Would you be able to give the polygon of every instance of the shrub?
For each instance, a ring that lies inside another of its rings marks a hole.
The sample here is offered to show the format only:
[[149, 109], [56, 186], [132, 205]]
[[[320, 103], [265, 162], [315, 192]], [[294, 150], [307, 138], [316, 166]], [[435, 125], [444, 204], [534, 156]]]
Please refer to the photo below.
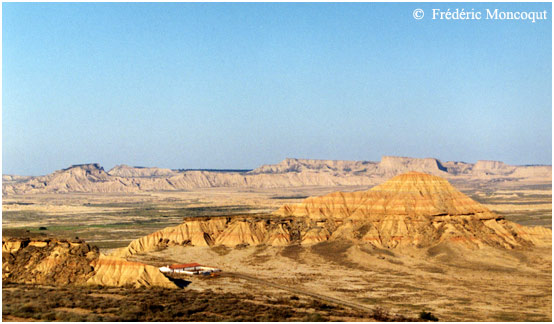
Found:
[[377, 308], [373, 310], [372, 317], [378, 321], [388, 321], [390, 318], [390, 316], [388, 312], [383, 309], [379, 307], [377, 307]]
[[304, 321], [311, 322], [321, 322], [325, 321], [325, 320], [322, 315], [316, 312], [315, 312], [308, 315], [304, 318]]
[[90, 314], [86, 317], [85, 321], [90, 322], [99, 322], [103, 321], [102, 317], [98, 315], [94, 314]]
[[41, 315], [41, 319], [43, 320], [50, 321], [54, 321], [56, 319], [56, 315], [55, 312], [51, 312], [53, 311], [49, 312], [48, 312]]
[[422, 311], [419, 316], [420, 319], [427, 321], [438, 321], [438, 318], [435, 316], [430, 312]]

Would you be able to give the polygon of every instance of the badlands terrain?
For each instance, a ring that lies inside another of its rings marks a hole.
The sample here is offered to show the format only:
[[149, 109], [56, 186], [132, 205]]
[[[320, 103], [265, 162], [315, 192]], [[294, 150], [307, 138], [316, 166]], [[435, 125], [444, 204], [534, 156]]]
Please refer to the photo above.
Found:
[[[187, 299], [204, 292], [205, 303], [184, 313], [169, 301], [163, 311], [151, 305], [125, 317], [143, 320], [197, 320], [201, 314], [213, 320], [264, 320], [263, 316], [246, 316], [252, 311], [268, 314], [265, 320], [394, 320], [418, 319], [426, 311], [444, 321], [552, 321], [551, 232], [551, 166], [512, 166], [493, 161], [480, 161], [475, 164], [411, 158], [383, 157], [380, 162], [307, 160], [289, 159], [275, 165], [265, 165], [252, 171], [194, 171], [118, 166], [106, 172], [97, 164], [78, 165], [40, 177], [3, 175], [3, 320], [33, 317], [23, 308], [32, 295], [67, 294], [67, 284], [72, 286], [75, 296], [93, 296], [99, 304], [119, 298], [131, 303], [142, 297], [146, 286], [156, 295], [160, 289], [175, 289]], [[41, 310], [46, 319], [69, 314], [77, 320], [116, 320], [118, 312], [102, 311], [80, 303], [81, 297]], [[224, 275], [217, 278], [167, 278], [156, 270], [161, 265], [194, 262], [220, 267]], [[210, 300], [238, 300], [244, 313], [231, 314], [227, 309], [211, 309]], [[278, 310], [287, 310], [288, 316], [278, 318]]]

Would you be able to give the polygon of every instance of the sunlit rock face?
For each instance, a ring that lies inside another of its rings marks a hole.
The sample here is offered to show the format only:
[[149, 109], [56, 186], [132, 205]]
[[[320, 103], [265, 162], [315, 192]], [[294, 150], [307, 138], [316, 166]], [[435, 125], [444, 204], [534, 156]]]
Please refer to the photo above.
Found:
[[504, 220], [502, 216], [496, 214], [456, 189], [446, 180], [437, 176], [416, 172], [409, 172], [397, 176], [367, 191], [346, 193], [338, 192], [319, 197], [311, 197], [298, 204], [282, 206], [275, 214], [286, 217], [297, 217], [335, 223], [339, 220], [340, 224], [333, 232], [331, 238], [343, 238], [358, 239], [380, 247], [393, 247], [410, 245], [417, 246], [429, 246], [444, 241], [460, 243], [470, 247], [497, 246], [507, 248], [532, 245], [551, 245], [551, 230], [539, 227], [529, 228]]
[[9, 282], [49, 285], [92, 285], [149, 287], [154, 286], [170, 288], [178, 288], [155, 267], [136, 262], [131, 262], [115, 257], [107, 257], [99, 253], [98, 249], [80, 240], [70, 240], [51, 238], [3, 238], [2, 245], [2, 280]]

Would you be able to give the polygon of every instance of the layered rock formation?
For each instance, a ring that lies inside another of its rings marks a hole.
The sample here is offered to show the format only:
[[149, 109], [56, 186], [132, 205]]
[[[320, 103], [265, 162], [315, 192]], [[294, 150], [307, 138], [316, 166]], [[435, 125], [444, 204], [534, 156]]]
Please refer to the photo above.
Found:
[[325, 196], [308, 198], [299, 204], [282, 206], [275, 214], [287, 217], [304, 217], [323, 223], [331, 223], [337, 229], [331, 234], [331, 239], [340, 237], [364, 241], [376, 246], [389, 248], [400, 246], [430, 246], [444, 241], [461, 243], [469, 247], [496, 246], [507, 248], [536, 245], [551, 245], [551, 230], [540, 227], [525, 227], [506, 220], [457, 190], [446, 180], [436, 176], [417, 172], [411, 172], [394, 177], [386, 182], [367, 191], [350, 193], [336, 192]]
[[263, 217], [190, 218], [180, 225], [164, 229], [133, 241], [128, 247], [117, 251], [114, 255], [123, 257], [138, 253], [152, 251], [174, 245], [213, 246], [222, 245], [231, 247], [239, 245], [287, 245], [292, 243], [311, 244], [328, 240], [343, 239], [367, 243], [380, 248], [413, 247], [430, 247], [444, 242], [464, 245], [469, 248], [478, 248], [487, 246], [511, 249], [517, 247], [551, 245], [551, 230], [540, 227], [525, 227], [506, 220], [457, 190], [444, 178], [417, 172], [410, 172], [395, 177], [367, 191], [345, 193], [337, 192], [324, 196], [307, 198], [301, 204], [283, 206], [271, 216]]
[[30, 176], [26, 176], [12, 175], [2, 175], [2, 183], [5, 184], [13, 184], [26, 181], [31, 179], [34, 177]]
[[176, 245], [199, 246], [214, 246], [221, 245], [230, 247], [263, 244], [280, 246], [289, 244], [300, 237], [301, 230], [307, 226], [302, 222], [296, 222], [291, 219], [286, 219], [267, 217], [198, 217], [196, 218], [189, 218], [179, 225], [166, 228], [135, 240], [126, 247], [113, 252], [112, 256], [124, 257], [138, 253], [153, 251]]
[[73, 241], [42, 238], [25, 239], [9, 238], [2, 239], [2, 279], [13, 282], [24, 283], [59, 285], [84, 283], [94, 275], [94, 268], [89, 264], [99, 257], [98, 249], [80, 241]]
[[456, 189], [446, 180], [439, 177], [417, 172], [409, 172], [393, 178], [367, 191], [351, 192], [336, 192], [320, 197], [311, 197], [306, 199], [300, 204], [282, 206], [275, 214], [285, 216], [307, 217], [317, 219], [347, 219], [377, 220], [389, 215], [397, 215], [410, 217], [429, 216], [462, 215], [470, 215], [483, 219], [497, 218], [498, 216]]
[[108, 171], [108, 174], [112, 176], [123, 177], [127, 178], [142, 177], [152, 177], [173, 176], [177, 174], [177, 172], [170, 169], [161, 168], [153, 167], [133, 167], [123, 164], [122, 165], [118, 165]]
[[488, 181], [502, 180], [507, 181], [517, 181], [528, 180], [548, 182], [552, 179], [552, 166], [510, 166], [501, 162], [489, 161], [479, 161], [475, 164], [460, 162], [442, 162], [433, 158], [422, 159], [384, 156], [380, 162], [362, 161], [346, 161], [287, 159], [276, 165], [265, 165], [249, 172], [183, 171], [177, 171], [166, 169], [130, 167], [125, 165], [117, 166], [108, 172], [96, 164], [77, 165], [41, 177], [21, 177], [4, 175], [2, 189], [4, 195], [34, 193], [101, 192], [131, 192], [169, 190], [187, 190], [197, 188], [224, 187], [236, 187], [267, 188], [310, 186], [373, 186], [395, 175], [409, 171], [418, 171], [453, 179]]
[[135, 191], [124, 183], [115, 181], [99, 164], [91, 164], [75, 165], [65, 169], [57, 171], [47, 176], [33, 177], [26, 181], [16, 183], [11, 185], [7, 184], [3, 184], [3, 194], [16, 193], [45, 193], [68, 192], [110, 192]]
[[443, 166], [441, 162], [433, 158], [428, 158], [418, 159], [403, 157], [396, 157], [384, 156], [378, 166], [379, 172], [388, 177], [396, 175], [405, 172], [414, 170], [421, 171], [433, 174], [438, 174], [443, 176], [448, 174], [447, 172], [447, 168]]
[[100, 255], [101, 256], [90, 264], [95, 268], [94, 275], [87, 280], [86, 284], [91, 285], [114, 286], [154, 287], [177, 288], [177, 286], [160, 272], [158, 268], [137, 262], [131, 262], [117, 257]]
[[107, 257], [99, 253], [98, 249], [78, 240], [71, 241], [62, 239], [46, 238], [2, 238], [2, 279], [9, 282], [51, 285], [66, 285], [70, 284], [79, 285], [132, 286], [157, 286], [169, 288], [176, 288], [177, 286], [164, 276], [157, 268], [143, 264], [112, 257]]
[[334, 172], [338, 173], [361, 172], [366, 172], [369, 170], [376, 170], [378, 163], [367, 161], [355, 161], [333, 160], [300, 159], [287, 158], [279, 163], [272, 165], [264, 165], [247, 173], [250, 174], [277, 174], [293, 172], [304, 172], [308, 171], [317, 172]]

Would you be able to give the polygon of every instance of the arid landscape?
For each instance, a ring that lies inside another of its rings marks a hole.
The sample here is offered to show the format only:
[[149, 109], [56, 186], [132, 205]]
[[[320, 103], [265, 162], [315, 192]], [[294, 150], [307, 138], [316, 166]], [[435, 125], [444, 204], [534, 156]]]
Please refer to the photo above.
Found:
[[[107, 172], [95, 164], [76, 166], [41, 177], [3, 176], [3, 320], [170, 320], [332, 321], [415, 320], [468, 321], [552, 321], [551, 200], [551, 166], [511, 166], [498, 162], [484, 161], [472, 164], [424, 159], [385, 157], [381, 162], [305, 160], [290, 159], [251, 171], [181, 171], [152, 168], [117, 167]], [[195, 262], [221, 268], [221, 276], [210, 278], [183, 275], [166, 277], [156, 268], [167, 265]], [[168, 289], [178, 289], [183, 299], [195, 300], [194, 307], [167, 302], [146, 303], [145, 294], [162, 294]], [[51, 303], [32, 302], [38, 296], [50, 296]], [[137, 303], [137, 309], [117, 310], [127, 303]], [[90, 296], [96, 303], [86, 302], [80, 296]], [[56, 297], [73, 292], [71, 298]], [[241, 304], [237, 309], [225, 305]]]
[[47, 321], [86, 322], [124, 321], [147, 322], [326, 322], [552, 322], [552, 4], [540, 2], [178, 2], [9, 2], [2, 2], [2, 320], [8, 322]]

